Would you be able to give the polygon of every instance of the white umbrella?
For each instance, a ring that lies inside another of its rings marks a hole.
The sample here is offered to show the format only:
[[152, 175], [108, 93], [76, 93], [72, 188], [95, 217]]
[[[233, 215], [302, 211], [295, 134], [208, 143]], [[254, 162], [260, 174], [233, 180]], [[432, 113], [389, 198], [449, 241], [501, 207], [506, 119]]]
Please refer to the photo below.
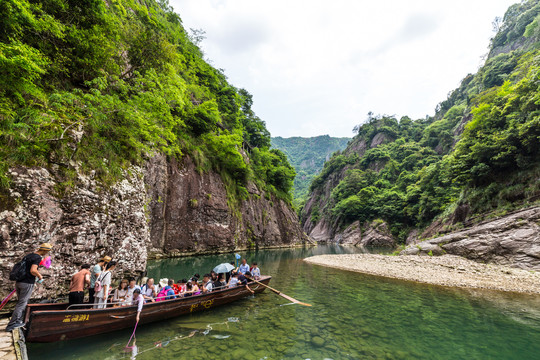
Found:
[[227, 273], [236, 268], [232, 265], [228, 263], [223, 263], [221, 264], [216, 266], [213, 270], [215, 273]]

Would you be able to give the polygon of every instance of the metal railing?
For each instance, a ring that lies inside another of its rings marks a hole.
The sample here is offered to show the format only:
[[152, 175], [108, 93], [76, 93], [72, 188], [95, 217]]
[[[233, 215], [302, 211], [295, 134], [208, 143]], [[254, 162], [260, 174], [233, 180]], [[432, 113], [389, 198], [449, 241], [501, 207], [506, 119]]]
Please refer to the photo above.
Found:
[[[165, 295], [153, 298], [151, 298], [155, 301], [148, 300], [150, 299], [145, 299], [145, 302], [154, 302], [160, 299], [167, 300], [171, 300], [179, 298], [183, 298], [186, 292], [183, 292], [179, 294], [169, 295]], [[66, 310], [72, 310], [72, 308], [80, 307], [83, 308], [87, 307], [89, 309], [99, 309], [96, 307], [98, 304], [96, 303], [84, 303], [80, 304], [72, 304], [67, 307]], [[101, 305], [106, 305], [105, 308], [107, 308], [111, 305], [132, 306], [132, 302], [127, 303], [126, 301], [119, 301], [117, 302], [108, 302], [104, 304], [99, 304]], [[228, 289], [240, 286], [240, 284], [232, 287], [226, 286], [215, 288], [211, 291], [219, 291]], [[188, 297], [194, 296], [198, 296], [206, 294], [200, 289], [200, 294], [194, 295], [192, 294]], [[172, 299], [165, 299], [170, 297]]]

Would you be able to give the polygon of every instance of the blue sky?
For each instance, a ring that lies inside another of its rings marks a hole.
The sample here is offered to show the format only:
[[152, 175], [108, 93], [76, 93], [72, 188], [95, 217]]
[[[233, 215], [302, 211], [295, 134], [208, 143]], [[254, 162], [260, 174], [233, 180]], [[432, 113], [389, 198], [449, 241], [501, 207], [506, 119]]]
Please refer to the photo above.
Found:
[[289, 0], [170, 0], [171, 4], [180, 15], [186, 28], [204, 29], [206, 38], [201, 45], [206, 57], [215, 67], [223, 69], [233, 85], [247, 89], [254, 97], [254, 110], [266, 123], [273, 136], [314, 136], [326, 134], [333, 136], [353, 136], [352, 127], [366, 120], [369, 110], [375, 113], [420, 118], [434, 114], [435, 106], [447, 96], [468, 73], [474, 73], [482, 63], [493, 33], [492, 22], [496, 16], [502, 17], [507, 9], [516, 0], [464, 0], [444, 1], [422, 0], [381, 0], [375, 1], [355, 0], [311, 1]]

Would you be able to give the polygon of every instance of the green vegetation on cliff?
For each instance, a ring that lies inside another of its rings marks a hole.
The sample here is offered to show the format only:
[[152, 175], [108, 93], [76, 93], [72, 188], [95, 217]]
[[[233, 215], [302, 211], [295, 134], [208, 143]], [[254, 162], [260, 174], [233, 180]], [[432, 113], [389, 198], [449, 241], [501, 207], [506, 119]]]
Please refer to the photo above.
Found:
[[[343, 153], [334, 154], [311, 184], [311, 195], [317, 204], [303, 212], [303, 221], [314, 221], [323, 217], [340, 228], [356, 220], [365, 221], [382, 219], [388, 222], [393, 232], [400, 240], [404, 240], [411, 229], [422, 229], [438, 218], [444, 221], [460, 222], [473, 215], [506, 210], [535, 202], [540, 196], [540, 54], [538, 41], [526, 43], [524, 37], [539, 37], [539, 26], [540, 1], [534, 0], [511, 6], [499, 31], [492, 41], [492, 49], [499, 47], [498, 53], [489, 58], [477, 74], [466, 76], [459, 88], [450, 93], [447, 100], [438, 105], [435, 116], [418, 120], [370, 115], [366, 123], [356, 128], [358, 134]], [[330, 198], [325, 198], [323, 189], [328, 186], [333, 181]], [[504, 46], [517, 49], [504, 52], [500, 50]]]
[[8, 167], [18, 165], [56, 167], [63, 173], [66, 191], [75, 177], [75, 166], [84, 172], [92, 171], [105, 182], [115, 181], [129, 164], [138, 164], [157, 151], [175, 157], [192, 156], [201, 171], [215, 170], [221, 174], [232, 197], [239, 200], [247, 195], [246, 183], [252, 181], [289, 202], [295, 172], [282, 152], [270, 148], [270, 135], [263, 122], [251, 111], [252, 97], [246, 90], [237, 89], [228, 83], [225, 75], [205, 62], [197, 43], [200, 39], [187, 33], [182, 26], [181, 19], [164, 0], [86, 0], [82, 1], [66, 0], [5, 0], [0, 3], [0, 187], [9, 187]]
[[289, 138], [277, 137], [272, 137], [271, 142], [273, 148], [278, 149], [284, 152], [295, 169], [297, 175], [294, 181], [294, 200], [295, 204], [301, 204], [305, 199], [308, 194], [309, 186], [313, 179], [322, 169], [325, 161], [329, 159], [330, 155], [339, 150], [343, 150], [347, 145], [350, 138], [337, 138], [326, 135], [308, 138], [300, 137], [293, 137]]

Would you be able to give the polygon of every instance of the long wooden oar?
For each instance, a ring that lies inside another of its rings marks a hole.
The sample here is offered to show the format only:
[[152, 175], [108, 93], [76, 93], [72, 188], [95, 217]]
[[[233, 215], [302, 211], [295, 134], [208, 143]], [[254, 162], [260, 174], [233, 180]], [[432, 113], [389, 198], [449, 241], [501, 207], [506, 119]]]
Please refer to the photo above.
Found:
[[312, 305], [307, 303], [301, 302], [267, 285], [252, 278], [247, 277], [251, 280], [269, 289], [273, 292], [282, 297], [296, 304], [307, 306], [312, 306]]

